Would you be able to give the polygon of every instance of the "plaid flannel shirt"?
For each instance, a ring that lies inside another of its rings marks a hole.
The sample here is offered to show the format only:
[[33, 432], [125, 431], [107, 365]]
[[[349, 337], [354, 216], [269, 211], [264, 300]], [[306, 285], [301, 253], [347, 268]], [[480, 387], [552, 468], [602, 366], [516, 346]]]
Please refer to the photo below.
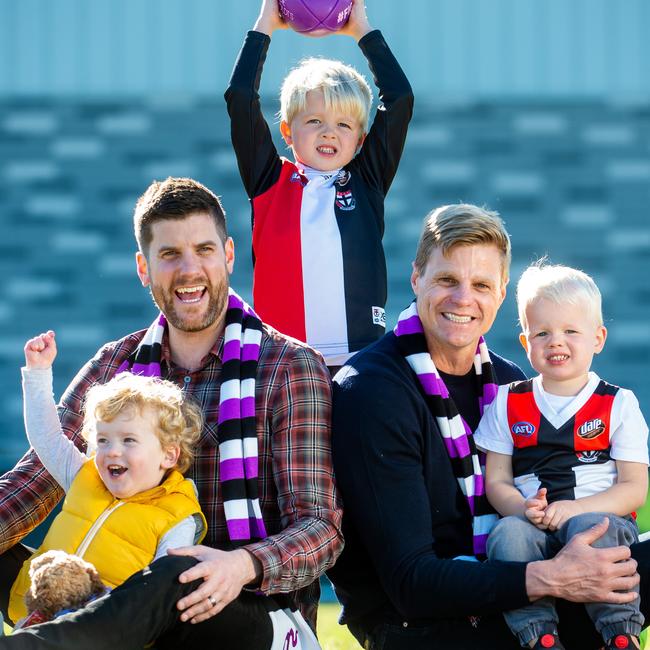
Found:
[[[287, 338], [265, 325], [262, 338], [256, 383], [256, 409], [259, 467], [259, 498], [268, 538], [245, 546], [261, 563], [264, 572], [260, 589], [264, 594], [291, 593], [291, 599], [313, 626], [319, 593], [318, 577], [333, 565], [343, 547], [341, 531], [341, 509], [334, 482], [330, 438], [331, 395], [329, 374], [318, 355], [308, 347]], [[162, 376], [178, 384], [201, 405], [205, 418], [205, 424], [192, 468], [186, 473], [197, 485], [200, 503], [208, 524], [208, 532], [203, 544], [226, 549], [229, 543], [218, 476], [219, 461], [217, 428], [223, 336], [219, 337], [196, 371], [187, 372], [172, 363], [166, 333], [162, 347]], [[14, 545], [43, 520], [63, 495], [62, 490], [41, 464], [34, 451], [30, 450], [12, 470], [0, 478], [0, 553]], [[83, 398], [90, 385], [108, 382], [120, 365], [136, 348], [144, 334], [144, 329], [103, 347], [80, 371], [66, 390], [58, 406], [63, 431], [82, 449], [86, 446], [81, 436]]]

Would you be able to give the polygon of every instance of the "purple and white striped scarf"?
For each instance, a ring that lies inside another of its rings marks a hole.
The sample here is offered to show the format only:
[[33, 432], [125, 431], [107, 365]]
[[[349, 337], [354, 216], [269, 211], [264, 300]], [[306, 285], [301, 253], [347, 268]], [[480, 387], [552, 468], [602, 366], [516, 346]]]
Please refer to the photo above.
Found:
[[[219, 440], [219, 479], [221, 483], [226, 524], [231, 542], [236, 546], [267, 537], [258, 498], [258, 447], [255, 416], [255, 385], [262, 333], [262, 323], [251, 307], [240, 298], [233, 290], [229, 288], [228, 305], [226, 313], [217, 435]], [[161, 344], [167, 321], [161, 313], [148, 329], [135, 352], [118, 368], [118, 373], [126, 371], [147, 376], [160, 376]]]
[[[484, 476], [485, 454], [477, 450], [470, 427], [461, 416], [429, 354], [422, 325], [415, 301], [400, 314], [395, 330], [400, 350], [417, 377], [425, 394], [427, 403], [440, 431], [460, 487], [467, 500], [472, 517], [474, 554], [478, 557], [485, 557], [487, 536], [498, 518], [485, 497]], [[480, 388], [479, 401], [480, 412], [495, 399], [497, 388], [493, 368], [485, 340], [481, 336], [474, 358], [474, 368]]]

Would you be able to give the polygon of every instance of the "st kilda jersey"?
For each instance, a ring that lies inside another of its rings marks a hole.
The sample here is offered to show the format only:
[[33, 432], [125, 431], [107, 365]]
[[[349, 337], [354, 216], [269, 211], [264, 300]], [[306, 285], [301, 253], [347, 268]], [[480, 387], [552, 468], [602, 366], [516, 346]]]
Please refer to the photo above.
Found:
[[231, 121], [231, 134], [241, 176], [252, 206], [254, 276], [253, 281], [254, 307], [262, 320], [284, 333], [306, 342], [321, 351], [330, 365], [340, 365], [353, 353], [385, 334], [385, 306], [387, 294], [387, 274], [382, 242], [384, 230], [384, 200], [398, 167], [412, 113], [413, 99], [410, 85], [379, 31], [374, 31], [360, 39], [359, 46], [366, 57], [380, 92], [380, 104], [368, 134], [358, 154], [345, 168], [331, 172], [320, 172], [300, 167], [279, 155], [261, 110], [258, 92], [262, 70], [270, 40], [268, 36], [255, 32], [248, 33], [236, 64], [225, 96]]
[[581, 498], [602, 492], [617, 482], [616, 460], [648, 464], [647, 436], [648, 429], [635, 397], [631, 391], [606, 383], [594, 373], [589, 373], [589, 381], [583, 390], [574, 397], [566, 398], [550, 395], [544, 391], [540, 377], [499, 387], [497, 398], [486, 410], [475, 435], [476, 444], [486, 450], [512, 456], [514, 484], [525, 498], [533, 497], [540, 487], [547, 487], [547, 501]]

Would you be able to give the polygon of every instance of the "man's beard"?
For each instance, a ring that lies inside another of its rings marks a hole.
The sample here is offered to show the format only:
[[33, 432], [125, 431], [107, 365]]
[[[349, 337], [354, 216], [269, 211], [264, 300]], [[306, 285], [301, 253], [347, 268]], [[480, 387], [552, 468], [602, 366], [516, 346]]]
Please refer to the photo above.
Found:
[[174, 291], [170, 292], [158, 285], [150, 284], [150, 293], [154, 302], [166, 318], [169, 324], [179, 331], [188, 332], [200, 332], [210, 327], [224, 311], [228, 297], [228, 283], [224, 278], [215, 288], [206, 280], [183, 284], [203, 284], [208, 297], [207, 309], [200, 315], [189, 317], [183, 317], [177, 312], [175, 304], [176, 296]]

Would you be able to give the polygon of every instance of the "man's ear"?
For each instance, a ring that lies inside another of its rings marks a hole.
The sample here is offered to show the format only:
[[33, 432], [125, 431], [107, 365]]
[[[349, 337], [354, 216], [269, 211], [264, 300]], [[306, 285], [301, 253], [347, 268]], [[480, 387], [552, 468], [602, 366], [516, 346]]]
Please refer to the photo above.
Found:
[[519, 336], [519, 340], [526, 353], [528, 353], [528, 341], [526, 336], [522, 331]]
[[366, 138], [367, 134], [368, 133], [362, 133], [362, 134], [359, 139], [357, 146], [357, 150], [359, 150], [362, 146]]
[[137, 273], [143, 287], [149, 286], [150, 282], [148, 271], [148, 264], [146, 258], [142, 252], [138, 251], [136, 254], [136, 259]]
[[507, 294], [507, 287], [508, 281], [506, 280], [506, 281], [502, 282], [500, 289], [500, 301], [499, 306], [502, 306], [501, 305], [505, 299]]
[[419, 278], [419, 273], [416, 267], [415, 262], [414, 260], [412, 263], [412, 272], [410, 280], [412, 289], [415, 295], [417, 296], [417, 282]]
[[286, 121], [282, 120], [280, 123], [280, 131], [283, 138], [285, 142], [288, 146], [292, 145], [291, 129], [289, 125]]
[[233, 238], [229, 236], [224, 244], [224, 249], [226, 260], [226, 264], [229, 274], [232, 274], [234, 268], [235, 256], [235, 248]]

